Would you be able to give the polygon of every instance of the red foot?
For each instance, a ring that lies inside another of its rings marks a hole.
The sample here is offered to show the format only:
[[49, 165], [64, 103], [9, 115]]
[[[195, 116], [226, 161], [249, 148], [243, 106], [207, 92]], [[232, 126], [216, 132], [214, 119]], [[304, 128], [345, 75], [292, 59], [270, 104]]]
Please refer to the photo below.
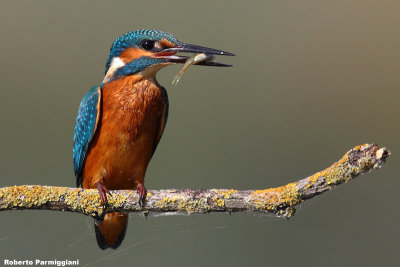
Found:
[[143, 204], [145, 200], [147, 193], [147, 189], [143, 186], [145, 185], [139, 185], [137, 188], [137, 192], [139, 195], [139, 204], [142, 208], [143, 206]]
[[104, 206], [106, 206], [107, 202], [107, 195], [108, 191], [106, 187], [100, 182], [97, 182], [97, 188], [99, 192], [101, 200], [101, 204]]

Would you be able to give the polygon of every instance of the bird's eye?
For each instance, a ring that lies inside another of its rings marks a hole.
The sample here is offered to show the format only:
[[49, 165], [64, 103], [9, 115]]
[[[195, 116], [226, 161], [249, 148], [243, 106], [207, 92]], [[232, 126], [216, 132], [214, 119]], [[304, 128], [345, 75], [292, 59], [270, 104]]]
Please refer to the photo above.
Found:
[[152, 50], [154, 47], [155, 41], [149, 40], [145, 39], [147, 40], [144, 40], [141, 42], [141, 46], [146, 50]]

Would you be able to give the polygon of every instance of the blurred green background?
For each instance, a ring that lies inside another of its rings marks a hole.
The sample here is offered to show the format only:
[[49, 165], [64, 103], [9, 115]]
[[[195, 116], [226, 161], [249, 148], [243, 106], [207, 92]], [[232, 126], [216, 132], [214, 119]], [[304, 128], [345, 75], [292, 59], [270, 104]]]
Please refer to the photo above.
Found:
[[80, 260], [80, 266], [374, 266], [398, 266], [400, 233], [398, 205], [400, 201], [398, 159], [399, 143], [400, 51], [400, 2], [394, 1], [205, 1], [4, 1], [0, 3], [1, 68], [0, 111], [0, 186], [30, 184], [75, 186], [72, 164], [72, 140], [76, 113], [81, 99], [91, 86], [101, 82], [110, 46], [115, 38], [128, 31], [142, 28], [162, 30], [173, 33], [179, 40], [237, 53], [235, 58], [221, 57], [221, 61], [234, 64], [234, 68], [191, 67], [175, 88], [170, 83], [180, 67], [176, 66], [161, 70], [158, 81], [168, 89], [170, 104], [170, 114], [165, 132], [146, 175], [147, 189], [184, 188], [214, 188], [259, 189], [281, 185], [307, 176], [328, 166], [355, 145], [375, 142], [390, 149], [393, 154], [382, 170], [375, 171], [301, 205], [295, 217], [288, 221], [267, 216], [254, 216], [250, 214], [217, 214], [144, 218], [131, 214], [126, 238], [119, 250], [100, 251], [96, 243], [91, 219], [78, 214], [43, 211], [12, 211], [0, 213], [0, 259]]

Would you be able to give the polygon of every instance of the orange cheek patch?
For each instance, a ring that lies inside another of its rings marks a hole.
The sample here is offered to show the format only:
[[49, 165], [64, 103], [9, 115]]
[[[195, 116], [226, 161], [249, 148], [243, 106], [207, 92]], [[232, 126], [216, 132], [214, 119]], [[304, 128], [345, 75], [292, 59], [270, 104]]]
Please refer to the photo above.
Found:
[[171, 42], [164, 38], [160, 40], [159, 43], [163, 46], [161, 47], [166, 47], [171, 48], [176, 46], [175, 44]]
[[146, 56], [151, 57], [153, 56], [153, 53], [151, 51], [147, 51], [139, 48], [128, 48], [122, 53], [120, 55], [121, 60], [126, 64], [140, 57]]

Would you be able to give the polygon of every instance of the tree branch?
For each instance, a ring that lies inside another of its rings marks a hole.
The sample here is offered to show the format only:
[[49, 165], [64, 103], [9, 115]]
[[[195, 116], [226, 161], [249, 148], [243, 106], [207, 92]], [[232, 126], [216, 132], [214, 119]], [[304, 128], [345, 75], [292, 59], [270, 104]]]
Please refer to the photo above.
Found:
[[143, 212], [147, 214], [151, 212], [197, 213], [220, 212], [237, 212], [241, 211], [256, 212], [268, 212], [280, 217], [290, 218], [295, 212], [295, 206], [307, 200], [332, 189], [337, 186], [373, 169], [380, 168], [391, 153], [385, 148], [380, 148], [375, 144], [365, 144], [351, 149], [339, 160], [326, 169], [304, 179], [280, 187], [262, 190], [249, 190], [217, 189], [197, 190], [187, 189], [179, 190], [175, 189], [169, 190], [149, 190], [144, 207], [140, 207], [138, 203], [138, 196], [136, 192], [128, 190], [109, 191], [107, 208], [101, 207], [98, 191], [93, 189], [89, 189], [28, 185], [0, 188], [0, 210], [27, 209], [34, 209], [76, 212], [95, 217], [101, 217], [107, 212], [117, 211], [132, 212]]

